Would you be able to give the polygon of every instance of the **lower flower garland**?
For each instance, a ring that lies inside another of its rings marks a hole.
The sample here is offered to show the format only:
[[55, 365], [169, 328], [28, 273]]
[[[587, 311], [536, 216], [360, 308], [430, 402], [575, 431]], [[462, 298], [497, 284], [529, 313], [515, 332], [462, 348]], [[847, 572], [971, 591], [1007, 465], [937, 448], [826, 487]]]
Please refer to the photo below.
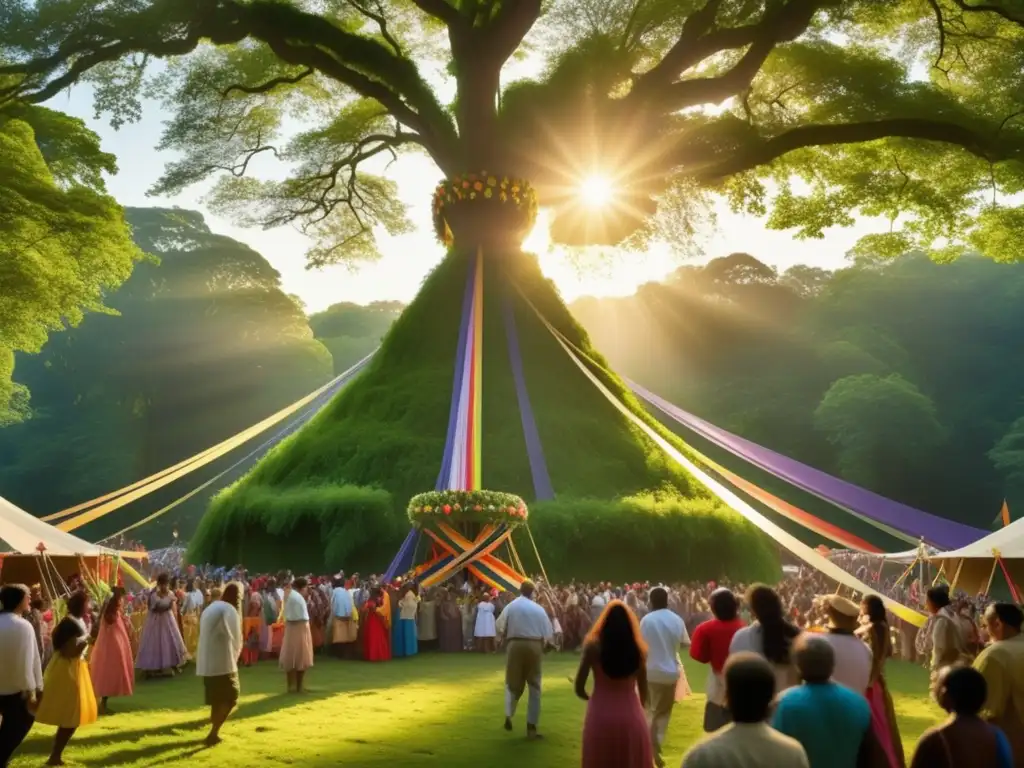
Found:
[[467, 491], [455, 490], [445, 490], [418, 494], [411, 499], [408, 506], [408, 516], [413, 525], [419, 526], [433, 521], [520, 524], [526, 522], [528, 515], [527, 506], [523, 499], [513, 494], [484, 490]]

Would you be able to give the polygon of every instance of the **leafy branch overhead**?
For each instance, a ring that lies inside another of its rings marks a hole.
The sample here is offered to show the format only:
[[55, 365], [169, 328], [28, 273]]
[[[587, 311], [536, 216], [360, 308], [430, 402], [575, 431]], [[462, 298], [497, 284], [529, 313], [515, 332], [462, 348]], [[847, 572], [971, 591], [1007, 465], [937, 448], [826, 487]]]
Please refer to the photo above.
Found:
[[[549, 0], [374, 0], [12, 0], [0, 13], [0, 104], [40, 104], [78, 81], [94, 85], [98, 107], [117, 124], [139, 117], [144, 97], [161, 98], [172, 115], [160, 147], [178, 152], [155, 191], [172, 192], [217, 174], [213, 202], [257, 225], [296, 224], [314, 236], [313, 264], [374, 256], [374, 229], [397, 232], [408, 226], [391, 184], [379, 176], [386, 160], [411, 149], [427, 153], [446, 176], [485, 170], [529, 178], [555, 214], [554, 234], [564, 242], [620, 242], [643, 231], [689, 230], [651, 223], [702, 209], [693, 202], [720, 193], [737, 209], [769, 216], [770, 225], [818, 238], [827, 227], [848, 225], [856, 215], [885, 217], [893, 228], [864, 245], [883, 255], [915, 247], [946, 255], [973, 246], [1002, 261], [1022, 258], [1024, 218], [1012, 199], [1024, 186], [1024, 98], [1018, 76], [1024, 64], [1024, 6], [1012, 0]], [[581, 178], [598, 169], [616, 179], [618, 206], [599, 215], [579, 210], [570, 199]], [[545, 70], [538, 80], [515, 80], [513, 61], [525, 54], [544, 58]], [[256, 179], [273, 157], [288, 166], [283, 182]]]

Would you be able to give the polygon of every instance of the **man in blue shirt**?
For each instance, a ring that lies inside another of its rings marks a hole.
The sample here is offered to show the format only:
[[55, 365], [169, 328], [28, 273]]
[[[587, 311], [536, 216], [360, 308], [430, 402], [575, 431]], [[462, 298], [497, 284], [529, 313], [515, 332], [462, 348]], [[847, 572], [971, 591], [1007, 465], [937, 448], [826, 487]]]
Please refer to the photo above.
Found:
[[805, 633], [795, 641], [792, 656], [803, 681], [803, 685], [785, 690], [778, 700], [772, 722], [774, 729], [799, 741], [807, 754], [811, 768], [872, 768], [885, 765], [885, 757], [871, 727], [871, 712], [865, 696], [831, 681], [835, 665], [834, 651], [827, 639]]

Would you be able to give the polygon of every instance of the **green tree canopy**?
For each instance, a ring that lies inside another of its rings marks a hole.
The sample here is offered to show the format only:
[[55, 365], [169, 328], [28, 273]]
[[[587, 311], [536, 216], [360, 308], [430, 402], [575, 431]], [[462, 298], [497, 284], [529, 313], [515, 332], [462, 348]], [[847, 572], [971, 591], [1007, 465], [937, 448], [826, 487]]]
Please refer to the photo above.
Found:
[[302, 308], [281, 289], [280, 275], [263, 256], [242, 243], [212, 232], [199, 212], [179, 209], [127, 208], [125, 213], [139, 247], [157, 257], [139, 264], [130, 278], [105, 299], [117, 315], [90, 313], [78, 327], [52, 338], [39, 354], [19, 358], [17, 381], [32, 389], [34, 419], [0, 430], [0, 487], [30, 510], [51, 511], [111, 490], [163, 469], [248, 427], [317, 388], [331, 378], [331, 355], [314, 337]]
[[132, 241], [129, 228], [117, 203], [102, 192], [102, 171], [113, 169], [112, 158], [99, 152], [95, 137], [80, 122], [42, 108], [16, 107], [0, 111], [0, 425], [26, 416], [27, 391], [11, 382], [15, 351], [37, 352], [46, 341], [49, 333], [79, 324], [86, 312], [105, 312], [104, 295], [124, 282], [141, 253]]
[[[138, 118], [143, 93], [160, 96], [171, 114], [160, 148], [178, 153], [155, 188], [165, 194], [217, 175], [212, 204], [253, 225], [298, 224], [316, 239], [309, 256], [312, 264], [374, 256], [374, 227], [397, 232], [407, 225], [390, 183], [373, 173], [373, 160], [409, 150], [425, 151], [446, 176], [486, 170], [529, 178], [555, 213], [553, 232], [561, 241], [614, 243], [659, 233], [662, 218], [674, 222], [671, 232], [692, 231], [688, 217], [709, 194], [724, 195], [736, 210], [768, 215], [769, 225], [813, 238], [860, 215], [889, 217], [893, 231], [864, 239], [862, 253], [897, 255], [914, 248], [945, 256], [972, 246], [1001, 261], [1023, 256], [1024, 212], [1011, 197], [1024, 187], [1024, 105], [1019, 76], [1024, 60], [1024, 9], [1016, 0], [559, 0], [261, 0], [10, 0], [0, 12], [0, 100], [40, 104], [79, 80], [95, 84], [98, 108], [118, 123]], [[580, 180], [597, 169], [615, 178], [618, 204], [598, 213], [574, 204]], [[544, 50], [547, 71], [536, 81], [501, 81], [512, 57]], [[277, 156], [289, 169], [284, 180], [259, 180], [248, 173], [256, 156]], [[170, 60], [153, 74], [146, 65], [156, 57]], [[442, 99], [445, 78], [454, 86], [454, 100]]]
[[827, 391], [814, 414], [815, 425], [838, 450], [838, 460], [843, 476], [852, 481], [868, 487], [885, 488], [887, 476], [897, 475], [909, 468], [919, 468], [926, 465], [936, 449], [946, 438], [946, 433], [938, 420], [933, 402], [910, 382], [897, 374], [881, 377], [870, 373], [838, 379]]

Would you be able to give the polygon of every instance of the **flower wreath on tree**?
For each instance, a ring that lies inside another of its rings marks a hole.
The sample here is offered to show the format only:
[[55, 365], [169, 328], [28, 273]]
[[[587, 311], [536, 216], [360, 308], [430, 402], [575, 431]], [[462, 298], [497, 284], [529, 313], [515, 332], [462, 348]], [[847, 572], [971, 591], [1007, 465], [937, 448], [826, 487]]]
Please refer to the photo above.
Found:
[[526, 523], [528, 516], [527, 506], [523, 499], [513, 494], [483, 490], [470, 491], [452, 490], [420, 493], [411, 499], [408, 506], [408, 516], [413, 525], [418, 527], [435, 521], [454, 522], [503, 523], [511, 526]]
[[449, 247], [455, 242], [446, 214], [462, 206], [500, 206], [502, 210], [516, 215], [520, 220], [518, 228], [528, 232], [536, 222], [538, 207], [537, 196], [532, 186], [525, 180], [481, 172], [467, 174], [442, 181], [435, 190], [432, 203], [433, 222], [436, 236], [441, 243]]

